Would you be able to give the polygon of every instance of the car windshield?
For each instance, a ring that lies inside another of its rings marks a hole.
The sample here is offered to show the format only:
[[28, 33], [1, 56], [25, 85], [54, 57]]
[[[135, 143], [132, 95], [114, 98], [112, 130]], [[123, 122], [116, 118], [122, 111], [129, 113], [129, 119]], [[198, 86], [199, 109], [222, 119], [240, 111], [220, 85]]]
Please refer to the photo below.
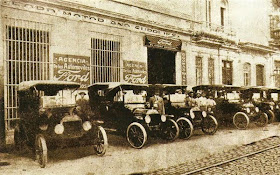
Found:
[[235, 101], [240, 99], [240, 94], [235, 91], [233, 92], [231, 92], [227, 93], [227, 99], [231, 101]]
[[142, 91], [128, 90], [123, 90], [124, 98], [124, 103], [144, 103], [146, 102], [146, 98], [147, 94], [146, 91]]
[[75, 104], [75, 96], [73, 92], [73, 90], [59, 90], [56, 94], [52, 95], [42, 92], [41, 99], [41, 104], [43, 108], [50, 107], [70, 106], [74, 106]]
[[271, 93], [271, 97], [273, 100], [274, 101], [279, 101], [278, 98], [278, 93]]
[[261, 94], [259, 93], [253, 93], [252, 99], [256, 101], [260, 101], [261, 99]]

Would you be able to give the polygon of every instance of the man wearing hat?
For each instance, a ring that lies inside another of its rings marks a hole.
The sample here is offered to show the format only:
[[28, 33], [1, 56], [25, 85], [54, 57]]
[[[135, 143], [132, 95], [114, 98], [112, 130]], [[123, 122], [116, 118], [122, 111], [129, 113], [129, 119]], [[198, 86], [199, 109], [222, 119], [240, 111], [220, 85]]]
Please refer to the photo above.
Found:
[[153, 96], [151, 97], [150, 97], [149, 101], [150, 107], [152, 107], [156, 109], [161, 115], [164, 114], [165, 114], [164, 103], [163, 99], [164, 98], [160, 97], [160, 90], [158, 89], [156, 89]]
[[79, 92], [79, 94], [80, 98], [77, 100], [76, 101], [77, 108], [76, 109], [76, 113], [77, 111], [79, 115], [87, 119], [89, 119], [91, 115], [91, 110], [89, 105], [89, 101], [86, 99], [85, 98], [86, 93], [83, 91], [81, 92]]

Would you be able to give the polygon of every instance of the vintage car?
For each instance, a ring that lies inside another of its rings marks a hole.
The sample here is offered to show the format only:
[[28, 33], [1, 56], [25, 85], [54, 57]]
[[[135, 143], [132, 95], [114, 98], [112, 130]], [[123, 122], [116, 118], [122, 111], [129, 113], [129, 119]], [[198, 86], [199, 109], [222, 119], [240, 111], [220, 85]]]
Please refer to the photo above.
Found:
[[80, 87], [80, 84], [71, 82], [46, 80], [39, 80], [37, 81], [25, 81], [20, 83], [18, 87], [18, 100], [19, 104], [18, 113], [20, 119], [15, 128], [14, 133], [14, 140], [16, 149], [21, 150], [24, 145], [30, 146], [35, 152], [37, 161], [38, 161], [41, 167], [45, 167], [47, 162], [47, 156], [48, 148], [58, 147], [62, 145], [66, 146], [79, 145], [93, 145], [93, 149], [96, 151], [97, 155], [104, 155], [106, 151], [108, 144], [107, 136], [105, 130], [95, 122], [86, 117], [77, 116], [74, 92]]
[[269, 88], [267, 92], [267, 95], [268, 99], [269, 99], [274, 102], [273, 111], [275, 115], [275, 121], [280, 121], [280, 88], [273, 87], [275, 88]]
[[[253, 87], [247, 87], [244, 91], [244, 93], [252, 94], [252, 98], [254, 103], [261, 111], [265, 112], [268, 116], [268, 122], [270, 123], [275, 121], [275, 113], [277, 112], [276, 107], [277, 107], [275, 102], [274, 101], [271, 97], [276, 91], [277, 93], [277, 88], [272, 88], [260, 86], [255, 86]], [[279, 106], [278, 107], [279, 109]]]
[[235, 127], [239, 129], [246, 129], [250, 122], [254, 122], [258, 126], [264, 126], [268, 123], [268, 119], [267, 114], [263, 112], [256, 106], [254, 104], [246, 90], [249, 88], [229, 85], [201, 85], [193, 88], [195, 92], [199, 90], [203, 91], [210, 96], [214, 97], [216, 103], [215, 114], [217, 117], [219, 122], [226, 125], [232, 121]]
[[[193, 129], [201, 128], [202, 131], [206, 134], [214, 134], [217, 130], [218, 126], [218, 122], [215, 118], [211, 109], [211, 105], [206, 106], [192, 107], [186, 105], [186, 94], [185, 89], [186, 91], [187, 86], [165, 84], [163, 85], [157, 85], [162, 87], [164, 96], [165, 100], [166, 98], [165, 107], [166, 113], [174, 115], [179, 126], [180, 130], [180, 137], [186, 139], [190, 137], [193, 131]], [[190, 121], [192, 124], [191, 126], [189, 123]]]
[[104, 121], [104, 127], [109, 130], [126, 137], [129, 144], [134, 148], [142, 148], [145, 144], [147, 140], [148, 136], [160, 136], [165, 139], [169, 140], [173, 140], [177, 138], [179, 134], [179, 129], [177, 124], [172, 118], [173, 116], [161, 114], [155, 109], [152, 107], [148, 109], [147, 100], [147, 93], [148, 85], [133, 84], [123, 83], [117, 83], [112, 82], [108, 83], [97, 83], [92, 85], [88, 87], [90, 102], [91, 107], [93, 111], [98, 119]]

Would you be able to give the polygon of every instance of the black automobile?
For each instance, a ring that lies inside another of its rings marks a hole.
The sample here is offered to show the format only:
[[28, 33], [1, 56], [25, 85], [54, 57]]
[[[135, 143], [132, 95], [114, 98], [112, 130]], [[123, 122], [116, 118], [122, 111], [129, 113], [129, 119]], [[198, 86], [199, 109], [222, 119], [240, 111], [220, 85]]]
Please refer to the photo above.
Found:
[[[157, 85], [162, 87], [164, 96], [166, 100], [165, 105], [166, 113], [171, 114], [175, 116], [180, 129], [180, 134], [181, 138], [185, 138], [186, 139], [190, 137], [194, 129], [200, 129], [206, 134], [213, 134], [217, 131], [218, 123], [216, 119], [213, 114], [212, 106], [208, 104], [202, 106], [202, 105], [194, 107], [188, 106], [186, 103], [186, 90], [187, 86], [166, 84], [162, 85]], [[190, 121], [191, 123], [193, 125], [190, 125]], [[205, 100], [208, 101], [208, 99]]]
[[79, 116], [76, 111], [76, 107], [74, 91], [76, 91], [80, 86], [79, 84], [71, 82], [46, 80], [38, 81], [26, 81], [19, 84], [18, 89], [18, 115], [20, 119], [15, 128], [14, 133], [14, 140], [16, 149], [21, 150], [24, 145], [30, 146], [35, 151], [36, 157], [41, 167], [45, 167], [47, 162], [47, 156], [48, 148], [56, 147], [62, 144], [67, 146], [80, 145], [92, 145], [98, 156], [99, 155], [104, 155], [108, 145], [108, 139], [105, 130], [94, 121], [86, 117]]
[[[261, 111], [265, 112], [268, 116], [268, 122], [271, 123], [275, 121], [275, 114], [277, 111], [277, 106], [271, 96], [275, 93], [277, 93], [278, 89], [276, 88], [272, 88], [260, 86], [255, 86], [253, 87], [247, 87], [244, 91], [244, 93], [251, 94], [252, 94], [252, 98], [254, 102], [254, 103]], [[279, 106], [278, 107], [279, 109]]]
[[250, 122], [254, 122], [258, 126], [265, 126], [268, 122], [268, 118], [267, 114], [260, 110], [259, 107], [255, 106], [250, 94], [246, 93], [248, 88], [244, 87], [235, 86], [229, 85], [202, 85], [192, 88], [196, 91], [200, 90], [211, 96], [215, 99], [216, 104], [215, 111], [215, 115], [217, 116], [218, 120], [222, 125], [226, 125], [232, 122], [236, 128], [241, 129], [246, 129]]
[[173, 116], [159, 113], [153, 106], [149, 107], [148, 103], [147, 92], [149, 88], [148, 85], [137, 84], [117, 83], [111, 82], [109, 83], [97, 83], [88, 87], [91, 108], [97, 117], [104, 122], [104, 127], [109, 130], [126, 137], [129, 144], [134, 148], [142, 148], [146, 143], [148, 136], [158, 136], [171, 141], [176, 139], [179, 134], [179, 129], [177, 123], [173, 120]]

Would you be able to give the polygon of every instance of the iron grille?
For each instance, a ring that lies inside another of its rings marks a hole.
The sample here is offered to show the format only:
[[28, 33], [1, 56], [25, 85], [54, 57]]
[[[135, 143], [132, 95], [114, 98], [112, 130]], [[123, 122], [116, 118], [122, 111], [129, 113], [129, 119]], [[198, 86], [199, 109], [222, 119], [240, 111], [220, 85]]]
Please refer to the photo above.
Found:
[[36, 80], [46, 80], [50, 79], [50, 62], [49, 58], [50, 42], [50, 34], [51, 26], [48, 24], [37, 22], [18, 19], [8, 18], [4, 18], [5, 24], [5, 62], [4, 66], [5, 72], [4, 84], [5, 86], [4, 90], [5, 94], [4, 99], [5, 121], [5, 125], [7, 130], [13, 129], [15, 122], [18, 118], [17, 111], [18, 106], [17, 103], [17, 87], [19, 83], [23, 81]]
[[120, 62], [121, 52], [121, 45], [120, 38], [121, 37], [108, 34], [97, 33], [98, 37], [99, 38], [92, 38], [91, 41], [91, 83], [102, 82], [119, 82], [120, 80], [120, 72], [121, 66]]

